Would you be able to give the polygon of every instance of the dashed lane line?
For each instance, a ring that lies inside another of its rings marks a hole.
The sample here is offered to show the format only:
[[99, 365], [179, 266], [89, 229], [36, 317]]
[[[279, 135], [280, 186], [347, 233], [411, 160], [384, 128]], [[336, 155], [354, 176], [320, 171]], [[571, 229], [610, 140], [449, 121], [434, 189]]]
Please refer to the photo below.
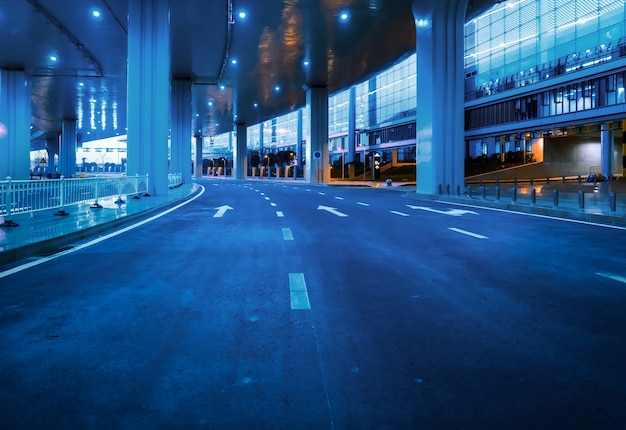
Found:
[[282, 228], [283, 237], [285, 241], [293, 241], [294, 239], [293, 234], [290, 228]]
[[357, 206], [358, 205], [366, 207], [369, 207], [370, 205], [366, 203], [362, 202], [357, 202]]
[[277, 206], [277, 204], [272, 202], [271, 201], [270, 206], [275, 207]]
[[409, 215], [405, 213], [397, 211], [390, 211], [390, 213], [405, 217], [409, 217]]
[[298, 310], [306, 310], [311, 309], [310, 303], [307, 291], [306, 284], [303, 273], [289, 273], [290, 299], [291, 297], [291, 309]]
[[474, 233], [464, 230], [450, 227], [449, 230], [462, 234], [479, 239], [488, 239], [488, 237], [478, 234]]
[[345, 198], [341, 197], [336, 196], [335, 199], [340, 200], [345, 200], [343, 199]]
[[280, 218], [284, 217], [284, 213], [281, 211], [276, 211], [277, 218], [278, 217]]

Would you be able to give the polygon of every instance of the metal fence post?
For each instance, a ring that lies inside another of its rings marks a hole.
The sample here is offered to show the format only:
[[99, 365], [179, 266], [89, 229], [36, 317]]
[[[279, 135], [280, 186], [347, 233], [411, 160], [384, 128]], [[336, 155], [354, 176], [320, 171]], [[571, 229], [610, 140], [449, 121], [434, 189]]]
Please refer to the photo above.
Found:
[[149, 187], [149, 173], [146, 173], [146, 191], [144, 195], [144, 197], [149, 197], [151, 196], [149, 192], [150, 188]]
[[552, 195], [553, 193], [553, 207], [558, 207], [559, 195], [559, 194], [557, 189], [554, 189]]
[[536, 190], [533, 188], [531, 188], [530, 193], [531, 201], [531, 205], [537, 204], [536, 203]]
[[60, 198], [60, 208], [58, 212], [53, 215], [57, 216], [67, 216], [70, 214], [64, 210], [65, 200], [65, 179], [63, 175], [60, 178], [59, 184], [60, 188], [59, 192]]
[[584, 195], [584, 191], [580, 190], [578, 192], [578, 203], [579, 209], [584, 209], [585, 205]]
[[517, 202], [517, 186], [514, 186], [512, 189], [513, 194], [512, 195], [512, 202]]
[[7, 215], [4, 220], [0, 227], [16, 227], [20, 225], [11, 220], [12, 202], [12, 193], [11, 176], [6, 177], [7, 182], [6, 189], [6, 196], [5, 198]]
[[609, 195], [609, 199], [610, 211], [612, 212], [616, 212], [617, 201], [615, 192], [611, 192]]
[[100, 179], [98, 175], [96, 175], [95, 182], [96, 180], [95, 191], [95, 202], [89, 207], [93, 209], [98, 209], [103, 207], [103, 206], [99, 204], [99, 201]]

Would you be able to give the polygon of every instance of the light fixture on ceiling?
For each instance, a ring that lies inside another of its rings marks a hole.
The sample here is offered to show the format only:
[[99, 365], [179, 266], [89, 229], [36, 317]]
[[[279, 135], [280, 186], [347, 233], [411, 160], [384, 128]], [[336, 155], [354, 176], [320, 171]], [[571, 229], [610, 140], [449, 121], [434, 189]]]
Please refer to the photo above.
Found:
[[101, 11], [97, 9], [93, 9], [91, 13], [94, 18], [100, 18], [102, 16]]
[[350, 18], [350, 14], [346, 11], [343, 11], [339, 13], [339, 19], [343, 22], [347, 22]]
[[242, 10], [238, 12], [238, 16], [241, 20], [245, 20], [247, 17], [247, 12], [243, 10]]

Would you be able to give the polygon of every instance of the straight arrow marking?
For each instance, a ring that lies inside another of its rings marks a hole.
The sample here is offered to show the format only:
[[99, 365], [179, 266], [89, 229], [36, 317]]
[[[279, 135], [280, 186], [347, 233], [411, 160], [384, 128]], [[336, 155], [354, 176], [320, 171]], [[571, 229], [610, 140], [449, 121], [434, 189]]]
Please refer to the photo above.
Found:
[[218, 210], [217, 211], [214, 215], [213, 217], [216, 218], [221, 218], [228, 210], [232, 210], [235, 209], [227, 205], [224, 205], [216, 208], [214, 208]]
[[410, 205], [407, 205], [410, 209], [427, 211], [435, 213], [448, 215], [453, 216], [461, 216], [465, 214], [471, 214], [478, 215], [478, 213], [473, 211], [458, 209], [451, 209], [446, 211], [442, 211], [427, 207], [423, 207]]
[[343, 213], [336, 210], [336, 208], [324, 206], [320, 205], [321, 206], [318, 206], [317, 210], [324, 210], [330, 213], [340, 217], [348, 217], [348, 215]]
[[607, 273], [597, 273], [597, 275], [614, 280], [620, 282], [625, 283], [626, 285], [626, 277], [618, 276], [620, 275], [615, 275]]

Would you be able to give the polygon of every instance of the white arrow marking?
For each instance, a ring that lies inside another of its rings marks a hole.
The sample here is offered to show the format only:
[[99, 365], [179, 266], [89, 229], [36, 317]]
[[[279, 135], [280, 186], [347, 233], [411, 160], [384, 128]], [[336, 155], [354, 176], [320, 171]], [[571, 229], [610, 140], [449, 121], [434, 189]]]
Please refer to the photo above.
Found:
[[442, 211], [427, 207], [423, 207], [410, 205], [406, 205], [411, 209], [416, 209], [421, 210], [442, 214], [454, 216], [461, 216], [465, 214], [471, 214], [478, 215], [478, 213], [473, 211], [457, 209], [451, 209], [446, 211]]
[[597, 273], [597, 275], [611, 279], [619, 282], [626, 283], [626, 277], [618, 276], [620, 275], [615, 275], [607, 273]]
[[235, 209], [227, 205], [226, 205], [215, 208], [217, 211], [213, 217], [220, 218], [229, 210], [231, 210]]
[[449, 230], [466, 235], [479, 239], [488, 239], [488, 237], [474, 233], [460, 229], [456, 228], [449, 228]]
[[345, 214], [336, 210], [336, 208], [329, 207], [320, 205], [317, 209], [320, 210], [324, 210], [330, 213], [340, 217], [347, 217], [349, 216]]

